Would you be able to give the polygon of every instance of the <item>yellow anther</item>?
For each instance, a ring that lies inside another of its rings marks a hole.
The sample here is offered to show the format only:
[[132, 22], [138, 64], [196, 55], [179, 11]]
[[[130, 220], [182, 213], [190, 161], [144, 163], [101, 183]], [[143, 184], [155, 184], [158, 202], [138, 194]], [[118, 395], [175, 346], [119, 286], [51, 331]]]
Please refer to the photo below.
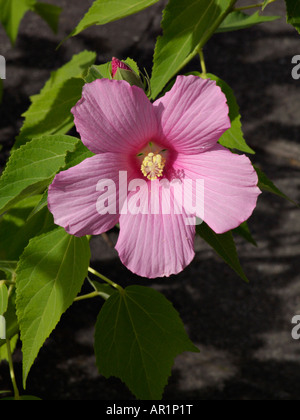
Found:
[[155, 153], [149, 153], [144, 159], [141, 168], [142, 174], [150, 180], [155, 180], [163, 176], [163, 172], [165, 165], [166, 161], [164, 157], [159, 154]]

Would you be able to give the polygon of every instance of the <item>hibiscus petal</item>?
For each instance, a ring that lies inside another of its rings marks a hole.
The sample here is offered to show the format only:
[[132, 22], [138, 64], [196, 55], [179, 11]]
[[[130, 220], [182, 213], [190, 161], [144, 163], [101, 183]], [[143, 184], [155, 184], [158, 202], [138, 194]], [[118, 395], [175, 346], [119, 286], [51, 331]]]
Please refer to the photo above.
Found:
[[141, 202], [140, 207], [144, 213], [145, 207], [145, 199], [149, 204], [147, 214], [134, 214], [129, 212], [120, 216], [120, 234], [116, 248], [119, 254], [121, 260], [126, 267], [134, 273], [147, 278], [167, 277], [173, 274], [177, 274], [190, 264], [194, 257], [194, 247], [195, 225], [191, 226], [186, 224], [187, 216], [185, 212], [182, 214], [175, 214], [176, 203], [174, 205], [174, 197], [170, 194], [171, 209], [170, 214], [163, 214], [164, 201], [168, 200], [167, 189], [161, 189], [161, 200], [158, 207], [158, 211], [151, 211], [158, 214], [151, 214], [150, 205], [151, 202], [149, 185], [153, 189], [153, 182], [141, 188], [140, 193]]
[[[105, 153], [87, 159], [78, 165], [58, 174], [49, 188], [48, 197], [48, 206], [50, 211], [53, 215], [56, 224], [65, 228], [67, 232], [75, 236], [96, 235], [107, 231], [116, 225], [119, 219], [119, 171], [124, 171], [128, 170], [128, 165], [125, 159], [121, 155], [113, 153]], [[101, 208], [109, 207], [109, 213], [100, 215], [99, 210], [99, 201], [102, 196], [102, 193], [106, 193], [106, 199]], [[114, 182], [115, 188], [112, 187]]]
[[135, 86], [130, 86], [127, 82], [114, 80], [102, 79], [85, 85], [83, 89], [83, 95], [81, 99], [72, 110], [76, 127], [84, 144], [94, 153], [111, 152], [116, 152], [135, 153], [154, 137], [156, 136], [158, 128], [157, 119], [153, 110], [153, 106], [148, 99], [143, 90]]
[[233, 153], [218, 144], [212, 149], [196, 156], [178, 155], [174, 168], [184, 174], [184, 179], [200, 180], [204, 180], [204, 213], [203, 218], [206, 223], [218, 234], [224, 233], [239, 226], [251, 216], [256, 206], [258, 197], [262, 193], [257, 186], [258, 182], [258, 177], [249, 159], [244, 155], [241, 156]]
[[208, 79], [204, 80], [195, 76], [178, 76], [175, 85], [166, 95], [155, 102], [154, 107], [161, 125], [161, 130], [160, 137], [165, 138], [164, 143], [168, 142], [177, 152], [188, 154], [200, 153], [213, 147], [224, 133], [229, 129], [231, 125], [229, 117], [229, 111], [225, 96], [221, 90], [216, 84], [216, 82]]

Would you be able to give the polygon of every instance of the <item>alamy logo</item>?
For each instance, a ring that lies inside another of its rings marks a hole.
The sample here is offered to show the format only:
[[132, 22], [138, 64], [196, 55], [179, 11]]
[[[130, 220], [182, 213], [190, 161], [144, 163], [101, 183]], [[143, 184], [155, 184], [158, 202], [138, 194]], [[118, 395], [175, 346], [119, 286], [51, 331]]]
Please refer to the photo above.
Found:
[[119, 171], [119, 180], [103, 179], [99, 180], [96, 188], [99, 193], [99, 197], [96, 204], [97, 211], [102, 216], [107, 214], [118, 215], [116, 214], [124, 215], [128, 214], [135, 215], [141, 214], [162, 215], [183, 215], [186, 225], [198, 225], [202, 223], [204, 218], [204, 179], [199, 179], [195, 180], [187, 179], [180, 180], [176, 178], [170, 181], [166, 179], [159, 180], [157, 179], [147, 183], [145, 179], [134, 179], [129, 182], [127, 172], [125, 171]]
[[0, 79], [6, 79], [6, 61], [5, 57], [4, 57], [0, 55]]
[[292, 59], [292, 64], [294, 64], [295, 65], [292, 70], [292, 76], [294, 80], [299, 80], [300, 78], [300, 55], [295, 55]]
[[4, 317], [2, 316], [0, 316], [0, 339], [6, 339], [6, 321]]
[[292, 329], [292, 338], [295, 340], [300, 340], [300, 315], [295, 315], [292, 320], [292, 324], [296, 326]]

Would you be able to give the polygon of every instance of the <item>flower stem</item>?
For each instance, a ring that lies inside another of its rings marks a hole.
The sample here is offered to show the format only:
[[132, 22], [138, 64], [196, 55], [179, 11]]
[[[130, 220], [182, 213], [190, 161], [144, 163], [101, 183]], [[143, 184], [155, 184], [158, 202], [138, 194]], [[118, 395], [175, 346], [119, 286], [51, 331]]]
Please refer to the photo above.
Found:
[[14, 391], [14, 396], [15, 400], [20, 400], [20, 394], [17, 386], [14, 369], [12, 357], [10, 342], [11, 341], [7, 338], [6, 340], [6, 344], [8, 359], [10, 374], [11, 379]]
[[[4, 283], [9, 286], [15, 286], [15, 281], [5, 280], [3, 280]], [[1, 280], [0, 282], [1, 284]]]
[[15, 281], [12, 281], [8, 289], [8, 297], [9, 299], [15, 287]]
[[88, 270], [90, 273], [96, 276], [110, 285], [121, 292], [125, 291], [124, 290], [121, 286], [112, 281], [103, 275], [99, 273], [95, 270], [93, 268], [89, 267]]
[[204, 55], [202, 47], [198, 52], [199, 52], [200, 62], [202, 71], [202, 75], [205, 76], [206, 76], [207, 72], [205, 60]]
[[99, 297], [100, 296], [98, 292], [93, 292], [85, 295], [79, 296], [73, 300], [75, 301], [73, 302], [76, 302], [84, 300], [91, 299], [97, 297]]

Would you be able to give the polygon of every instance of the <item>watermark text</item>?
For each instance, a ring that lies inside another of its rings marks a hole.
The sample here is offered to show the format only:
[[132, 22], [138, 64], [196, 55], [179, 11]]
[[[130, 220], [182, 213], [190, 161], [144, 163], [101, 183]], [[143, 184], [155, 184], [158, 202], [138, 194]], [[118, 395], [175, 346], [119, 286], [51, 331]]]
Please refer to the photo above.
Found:
[[4, 56], [0, 55], [0, 79], [6, 79], [6, 60]]
[[292, 324], [296, 326], [292, 329], [292, 338], [295, 340], [300, 340], [300, 315], [295, 315], [292, 320]]
[[5, 338], [6, 340], [6, 321], [4, 317], [2, 316], [0, 316], [0, 339], [4, 340]]
[[118, 214], [123, 215], [129, 214], [134, 215], [142, 214], [161, 215], [183, 215], [186, 225], [192, 225], [201, 224], [204, 218], [204, 179], [198, 179], [194, 180], [188, 179], [175, 179], [170, 181], [167, 179], [156, 180], [149, 182], [141, 178], [128, 181], [127, 171], [119, 171], [119, 179], [117, 183], [111, 179], [101, 179], [98, 183], [96, 189], [99, 193], [99, 197], [96, 204], [97, 210], [100, 215], [112, 214], [114, 215]]
[[292, 64], [294, 64], [295, 65], [292, 70], [292, 78], [295, 80], [299, 80], [300, 78], [300, 55], [295, 55], [292, 59]]

